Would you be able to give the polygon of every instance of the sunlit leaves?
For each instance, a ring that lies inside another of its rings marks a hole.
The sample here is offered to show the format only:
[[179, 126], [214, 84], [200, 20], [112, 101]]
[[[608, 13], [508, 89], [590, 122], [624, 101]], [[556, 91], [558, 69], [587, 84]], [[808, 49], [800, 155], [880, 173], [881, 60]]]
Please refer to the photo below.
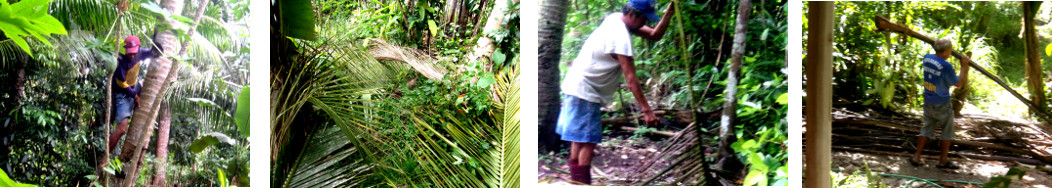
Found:
[[308, 0], [276, 0], [272, 6], [277, 8], [273, 14], [276, 14], [280, 25], [278, 27], [283, 35], [290, 37], [307, 40], [315, 40], [317, 37], [315, 29], [315, 20], [314, 13], [311, 2]]
[[250, 113], [249, 86], [246, 86], [242, 88], [237, 100], [237, 106], [234, 117], [240, 134], [245, 137], [249, 137], [250, 133], [249, 117]]
[[27, 53], [31, 55], [33, 54], [27, 42], [21, 37], [28, 36], [32, 36], [50, 47], [51, 43], [44, 37], [53, 34], [57, 34], [66, 35], [65, 27], [56, 19], [48, 14], [48, 8], [51, 0], [24, 0], [11, 5], [6, 1], [0, 2], [0, 31], [3, 31], [6, 37], [12, 40]]
[[223, 143], [231, 145], [236, 145], [236, 141], [233, 139], [221, 133], [215, 132], [211, 133], [208, 133], [194, 141], [189, 147], [190, 150], [195, 153], [199, 153], [206, 149], [210, 146], [218, 144]]
[[0, 169], [0, 187], [37, 187], [36, 185], [19, 183], [14, 181], [8, 177], [7, 173]]

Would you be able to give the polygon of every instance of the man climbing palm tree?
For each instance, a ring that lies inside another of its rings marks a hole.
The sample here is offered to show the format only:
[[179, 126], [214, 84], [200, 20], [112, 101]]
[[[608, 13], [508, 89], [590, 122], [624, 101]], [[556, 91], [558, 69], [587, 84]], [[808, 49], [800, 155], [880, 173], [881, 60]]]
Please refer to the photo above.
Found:
[[140, 40], [135, 36], [127, 36], [124, 42], [125, 55], [118, 57], [118, 65], [113, 75], [114, 105], [115, 112], [114, 115], [114, 123], [117, 124], [117, 129], [110, 136], [108, 148], [113, 150], [119, 140], [127, 131], [129, 120], [134, 109], [138, 107], [139, 102], [139, 98], [138, 94], [142, 86], [138, 82], [138, 74], [140, 71], [140, 62], [147, 59], [158, 57], [160, 53], [150, 48], [141, 48]]
[[960, 168], [948, 161], [948, 152], [951, 141], [954, 135], [954, 111], [950, 102], [949, 86], [959, 86], [967, 80], [969, 61], [961, 61], [961, 66], [960, 77], [956, 74], [952, 65], [945, 60], [952, 54], [952, 42], [947, 39], [938, 39], [933, 46], [937, 54], [929, 54], [924, 56], [923, 62], [924, 96], [923, 119], [924, 125], [918, 137], [918, 144], [915, 153], [909, 162], [915, 166], [921, 165], [921, 160], [920, 155], [928, 139], [934, 135], [934, 130], [937, 126], [942, 128], [940, 140], [941, 146], [939, 163], [935, 166], [939, 168], [954, 169]]
[[673, 10], [670, 3], [666, 13], [654, 28], [645, 25], [649, 21], [658, 21], [653, 0], [629, 0], [623, 7], [623, 12], [609, 14], [603, 21], [600, 26], [593, 31], [586, 40], [576, 59], [573, 60], [561, 86], [564, 93], [561, 112], [557, 121], [556, 132], [561, 135], [562, 140], [571, 142], [571, 150], [568, 162], [571, 174], [571, 179], [574, 183], [591, 184], [591, 160], [596, 144], [601, 142], [602, 131], [600, 112], [601, 104], [608, 104], [616, 91], [620, 89], [621, 74], [623, 74], [629, 89], [637, 100], [647, 124], [654, 125], [658, 120], [644, 96], [635, 73], [631, 34], [652, 40], [660, 40], [665, 32]]

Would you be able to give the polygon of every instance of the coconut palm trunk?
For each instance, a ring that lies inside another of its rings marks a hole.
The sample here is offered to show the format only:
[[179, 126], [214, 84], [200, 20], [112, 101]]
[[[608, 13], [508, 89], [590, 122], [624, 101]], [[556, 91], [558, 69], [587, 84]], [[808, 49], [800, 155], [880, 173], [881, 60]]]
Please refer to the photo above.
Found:
[[560, 149], [560, 145], [558, 137], [555, 132], [556, 122], [560, 109], [559, 63], [560, 59], [562, 41], [569, 4], [568, 0], [546, 0], [541, 2], [541, 17], [538, 29], [539, 60], [538, 69], [539, 74], [538, 79], [539, 127], [539, 145], [541, 151], [556, 151]]
[[157, 164], [154, 168], [155, 170], [153, 180], [151, 184], [154, 186], [166, 186], [165, 183], [166, 167], [168, 152], [167, 147], [169, 139], [169, 134], [171, 119], [171, 111], [167, 102], [161, 104], [158, 125], [158, 136], [155, 150], [155, 154], [157, 158]]
[[[177, 74], [179, 66], [173, 66], [172, 60], [162, 56], [155, 59], [146, 76], [140, 95], [139, 107], [134, 111], [129, 130], [125, 136], [125, 140], [120, 157], [121, 161], [126, 161], [124, 168], [126, 176], [121, 186], [134, 186], [138, 173], [141, 168], [141, 160], [133, 161], [129, 159], [140, 159], [150, 139], [153, 129], [152, 125], [157, 116], [164, 93]], [[164, 49], [164, 53], [178, 52], [185, 53], [181, 48], [185, 48], [186, 44], [180, 45], [177, 37], [170, 31], [163, 31], [156, 34], [153, 40], [155, 45]], [[181, 13], [184, 5], [182, 0], [161, 0], [160, 5], [171, 13], [177, 15]], [[199, 22], [205, 6], [208, 1], [201, 0], [198, 7], [200, 7], [194, 18], [195, 23]], [[196, 23], [187, 34], [193, 36]], [[172, 23], [176, 20], [167, 20]]]

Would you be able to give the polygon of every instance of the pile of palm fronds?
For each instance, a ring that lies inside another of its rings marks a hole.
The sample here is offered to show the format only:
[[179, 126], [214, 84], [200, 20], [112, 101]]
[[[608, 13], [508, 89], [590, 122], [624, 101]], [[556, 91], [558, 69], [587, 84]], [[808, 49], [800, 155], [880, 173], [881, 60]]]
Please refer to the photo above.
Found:
[[669, 161], [669, 164], [655, 163], [651, 163], [645, 164], [634, 174], [627, 179], [634, 181], [640, 185], [652, 185], [656, 184], [673, 185], [710, 185], [731, 184], [728, 179], [735, 179], [733, 178], [716, 178], [726, 176], [727, 172], [714, 169], [710, 167], [715, 161], [715, 155], [707, 145], [700, 145], [715, 141], [710, 139], [714, 137], [715, 134], [711, 132], [705, 132], [699, 133], [695, 123], [691, 123], [685, 128], [667, 140], [662, 148], [651, 156], [646, 158], [659, 161]]
[[[483, 108], [469, 108], [458, 101], [437, 101], [444, 98], [409, 99], [410, 96], [395, 98], [389, 94], [408, 78], [399, 78], [399, 73], [410, 69], [408, 65], [378, 62], [367, 50], [356, 45], [301, 42], [301, 54], [290, 63], [272, 65], [272, 146], [272, 187], [289, 187], [325, 185], [344, 186], [371, 185], [460, 187], [489, 187], [518, 185], [518, 71], [513, 67], [500, 72], [496, 83], [491, 86], [500, 98], [496, 100], [489, 99], [489, 92], [475, 98], [489, 103]], [[443, 89], [449, 89], [451, 96], [472, 97], [467, 85], [447, 80], [428, 80]]]

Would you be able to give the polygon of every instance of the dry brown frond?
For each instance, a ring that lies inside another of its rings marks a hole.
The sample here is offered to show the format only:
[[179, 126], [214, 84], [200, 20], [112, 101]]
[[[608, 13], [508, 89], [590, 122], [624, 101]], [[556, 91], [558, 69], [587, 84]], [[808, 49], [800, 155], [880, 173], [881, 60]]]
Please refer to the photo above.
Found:
[[377, 60], [387, 60], [404, 62], [410, 65], [418, 72], [430, 79], [441, 80], [448, 71], [437, 65], [437, 60], [420, 50], [394, 45], [379, 39], [368, 39], [370, 52]]

